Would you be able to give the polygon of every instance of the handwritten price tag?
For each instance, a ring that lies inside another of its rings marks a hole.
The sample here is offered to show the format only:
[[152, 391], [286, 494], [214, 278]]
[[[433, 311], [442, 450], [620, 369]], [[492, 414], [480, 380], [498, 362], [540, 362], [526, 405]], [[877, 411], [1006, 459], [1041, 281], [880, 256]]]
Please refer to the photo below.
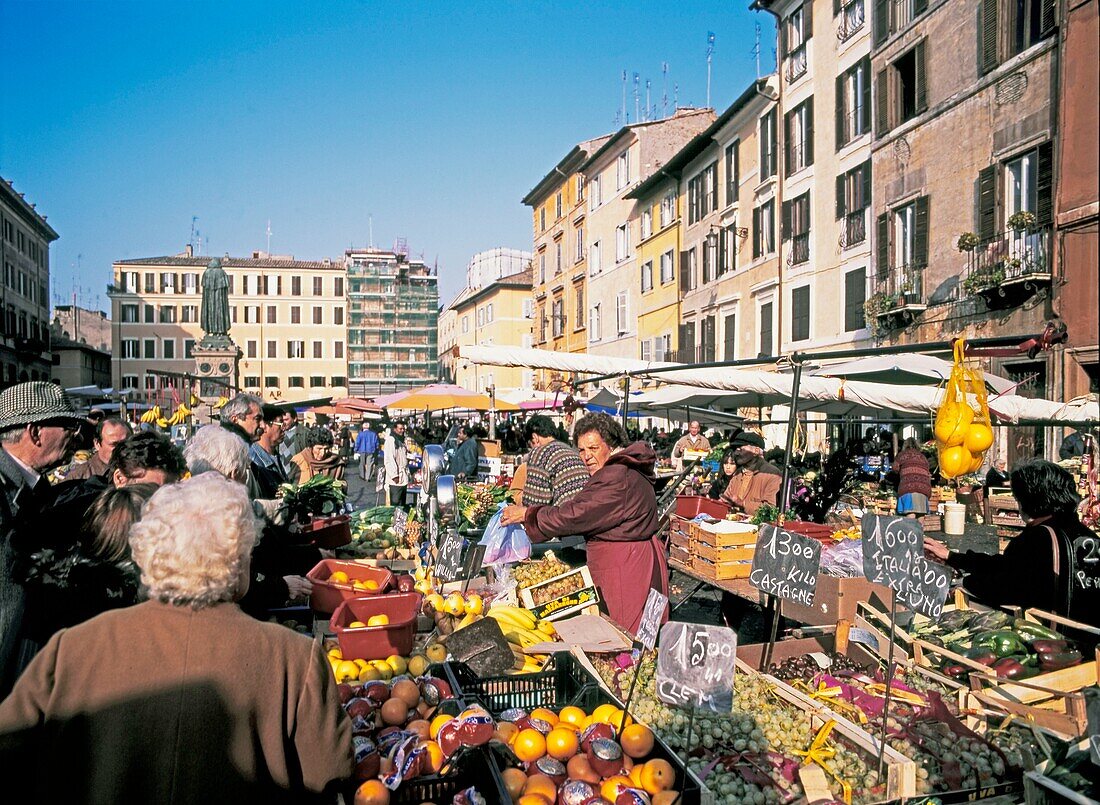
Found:
[[813, 605], [820, 564], [821, 546], [819, 542], [803, 535], [781, 529], [769, 524], [765, 524], [760, 527], [749, 580], [752, 586], [763, 592], [807, 606]]
[[939, 617], [950, 586], [950, 574], [946, 566], [925, 559], [923, 528], [919, 520], [912, 518], [888, 517], [866, 514], [861, 522], [864, 573], [870, 581], [887, 585], [896, 593], [900, 605], [934, 618]]
[[652, 650], [655, 646], [659, 628], [669, 599], [657, 590], [651, 588], [649, 593], [636, 636], [636, 640], [647, 650]]
[[733, 679], [736, 662], [737, 634], [728, 628], [681, 622], [668, 622], [661, 628], [656, 679], [657, 696], [667, 704], [683, 707], [694, 707], [727, 714], [732, 708]]

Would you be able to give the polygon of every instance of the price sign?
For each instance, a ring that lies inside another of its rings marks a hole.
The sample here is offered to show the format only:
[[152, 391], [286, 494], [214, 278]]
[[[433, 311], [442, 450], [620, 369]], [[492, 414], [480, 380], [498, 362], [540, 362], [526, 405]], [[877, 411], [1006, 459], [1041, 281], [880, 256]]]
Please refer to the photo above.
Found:
[[398, 508], [394, 510], [392, 526], [396, 534], [399, 538], [404, 538], [407, 530], [408, 518], [408, 514], [403, 508]]
[[435, 574], [442, 581], [446, 582], [453, 581], [460, 577], [463, 569], [463, 551], [465, 540], [454, 528], [446, 530], [442, 535], [435, 565]]
[[751, 585], [763, 592], [807, 606], [813, 603], [820, 566], [821, 546], [817, 540], [767, 524], [760, 527], [749, 579]]
[[901, 605], [933, 618], [939, 617], [949, 589], [950, 575], [946, 567], [924, 557], [923, 528], [919, 520], [912, 518], [888, 517], [866, 514], [861, 522], [864, 573], [870, 581], [887, 585], [893, 590]]
[[665, 703], [676, 706], [698, 708], [720, 713], [729, 713], [732, 708], [733, 679], [736, 659], [737, 635], [729, 628], [681, 622], [668, 622], [661, 628], [656, 679], [657, 696]]
[[641, 620], [635, 639], [647, 650], [652, 650], [655, 646], [659, 628], [669, 599], [657, 590], [651, 588], [643, 612]]

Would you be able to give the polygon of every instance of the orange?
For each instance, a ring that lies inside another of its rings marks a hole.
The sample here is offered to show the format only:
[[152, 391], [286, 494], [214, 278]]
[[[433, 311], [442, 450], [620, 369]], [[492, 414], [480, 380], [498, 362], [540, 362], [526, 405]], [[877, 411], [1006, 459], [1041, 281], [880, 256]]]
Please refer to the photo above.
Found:
[[557, 795], [557, 785], [547, 776], [541, 773], [537, 773], [528, 777], [523, 791], [524, 795], [544, 796], [549, 802], [555, 802]]
[[553, 727], [557, 725], [559, 721], [559, 717], [552, 711], [543, 707], [538, 707], [531, 711], [528, 718], [543, 720]]
[[579, 739], [576, 732], [567, 728], [558, 727], [552, 730], [546, 737], [546, 752], [552, 757], [563, 762], [574, 756], [579, 748]]
[[526, 775], [522, 770], [514, 768], [508, 768], [503, 770], [502, 777], [507, 791], [512, 801], [516, 802], [522, 794], [528, 779]]
[[633, 719], [622, 709], [616, 709], [613, 715], [606, 722], [615, 728], [617, 733], [622, 731], [623, 728], [633, 723]]
[[437, 738], [440, 728], [445, 724], [454, 719], [452, 716], [442, 714], [436, 716], [431, 722], [429, 732], [431, 739], [435, 740]]
[[567, 724], [582, 728], [587, 716], [581, 708], [574, 706], [567, 706], [561, 710], [558, 719], [559, 726]]
[[611, 724], [611, 719], [618, 712], [618, 708], [611, 704], [601, 704], [592, 712], [591, 717], [593, 723], [597, 722]]
[[606, 779], [602, 784], [600, 790], [601, 796], [610, 802], [615, 802], [619, 794], [624, 789], [633, 787], [632, 781], [627, 777], [623, 775], [615, 775]]
[[390, 801], [390, 791], [382, 784], [380, 780], [374, 779], [366, 781], [359, 786], [354, 795], [354, 805], [387, 805]]
[[644, 725], [635, 723], [627, 726], [622, 732], [620, 740], [624, 753], [630, 757], [638, 759], [646, 757], [651, 752], [654, 745], [654, 736], [651, 730]]
[[637, 764], [630, 770], [629, 777], [632, 782], [632, 786], [639, 789], [644, 790], [644, 788], [641, 777], [642, 770], [644, 769], [644, 764]]
[[501, 741], [506, 744], [511, 745], [519, 731], [515, 724], [508, 722], [499, 722], [494, 733], [494, 738]]
[[516, 801], [516, 805], [553, 805], [555, 800], [547, 797], [541, 794], [524, 794]]
[[527, 728], [518, 733], [512, 743], [512, 748], [518, 759], [525, 762], [532, 762], [544, 756], [547, 748], [545, 736], [533, 728]]
[[369, 617], [367, 621], [367, 626], [370, 627], [384, 626], [389, 624], [389, 617], [384, 614], [380, 614]]
[[430, 773], [434, 774], [438, 774], [442, 767], [444, 762], [444, 756], [441, 748], [438, 743], [432, 740], [419, 742], [419, 746], [426, 748], [430, 766]]
[[675, 783], [675, 771], [673, 767], [668, 761], [661, 759], [652, 759], [643, 765], [640, 777], [643, 787], [648, 793], [652, 794], [671, 789]]

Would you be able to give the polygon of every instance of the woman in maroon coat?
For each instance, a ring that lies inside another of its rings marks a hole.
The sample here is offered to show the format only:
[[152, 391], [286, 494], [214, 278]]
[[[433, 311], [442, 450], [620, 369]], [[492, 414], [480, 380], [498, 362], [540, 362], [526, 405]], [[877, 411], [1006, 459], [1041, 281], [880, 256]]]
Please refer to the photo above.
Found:
[[610, 416], [600, 413], [585, 415], [576, 425], [574, 434], [580, 455], [592, 476], [580, 494], [559, 506], [508, 506], [501, 519], [504, 524], [523, 523], [533, 543], [570, 535], [583, 535], [586, 539], [588, 566], [611, 618], [632, 635], [637, 631], [650, 587], [668, 596], [669, 573], [664, 549], [657, 538], [658, 524], [654, 478], [655, 452], [644, 442], [630, 443], [625, 430]]

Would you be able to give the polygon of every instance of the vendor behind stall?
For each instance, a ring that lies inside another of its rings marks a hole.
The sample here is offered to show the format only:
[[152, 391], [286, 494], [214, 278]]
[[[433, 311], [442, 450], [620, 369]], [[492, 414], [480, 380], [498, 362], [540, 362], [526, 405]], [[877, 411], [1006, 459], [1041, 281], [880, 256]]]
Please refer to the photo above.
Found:
[[760, 435], [749, 431], [741, 431], [730, 444], [736, 468], [720, 498], [736, 511], [754, 515], [763, 504], [776, 505], [782, 477], [781, 470], [763, 459], [765, 442]]
[[711, 448], [709, 441], [701, 432], [701, 425], [697, 420], [689, 423], [688, 433], [680, 438], [672, 448], [671, 457], [676, 467], [683, 468], [683, 458], [685, 451], [709, 452]]
[[708, 498], [719, 499], [729, 486], [730, 480], [737, 470], [737, 465], [735, 459], [736, 448], [730, 448], [723, 454], [719, 468], [718, 473], [712, 482], [707, 494]]
[[654, 486], [655, 453], [647, 444], [640, 442], [629, 444], [627, 434], [618, 422], [606, 414], [592, 412], [576, 422], [575, 436], [580, 455], [592, 476], [582, 492], [561, 505], [508, 506], [501, 519], [504, 524], [523, 523], [532, 542], [541, 542], [558, 537], [580, 535], [585, 536], [589, 570], [612, 619], [632, 635], [637, 631], [650, 587], [668, 596], [669, 574], [664, 549], [657, 538], [659, 523]]
[[991, 606], [1016, 605], [1025, 608], [1038, 608], [1095, 626], [1100, 626], [1100, 561], [1096, 560], [1100, 537], [1081, 523], [1075, 511], [1079, 501], [1073, 476], [1064, 469], [1048, 461], [1034, 460], [1013, 469], [1010, 479], [1012, 492], [1019, 504], [1026, 527], [1010, 541], [1003, 554], [991, 555], [972, 552], [952, 553], [944, 543], [925, 536], [925, 550], [949, 565], [969, 574], [964, 583], [967, 589], [982, 602]]

